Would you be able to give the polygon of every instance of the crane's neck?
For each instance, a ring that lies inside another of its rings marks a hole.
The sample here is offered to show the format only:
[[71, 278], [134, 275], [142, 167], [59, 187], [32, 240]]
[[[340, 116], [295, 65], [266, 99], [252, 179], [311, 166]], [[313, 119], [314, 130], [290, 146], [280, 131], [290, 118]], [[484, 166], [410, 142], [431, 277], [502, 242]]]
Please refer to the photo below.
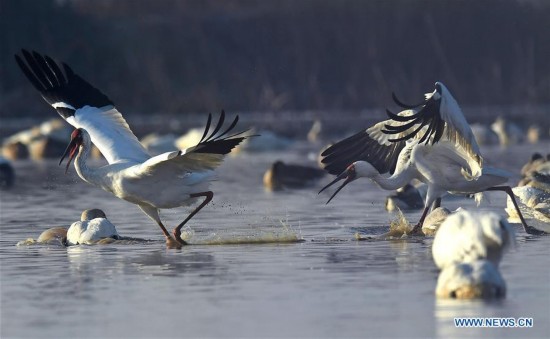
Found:
[[394, 190], [403, 187], [413, 179], [412, 173], [407, 170], [395, 173], [389, 177], [385, 177], [379, 174], [377, 174], [370, 179], [383, 189], [388, 190]]
[[101, 186], [102, 179], [97, 172], [98, 171], [87, 166], [87, 161], [91, 152], [91, 143], [88, 139], [80, 145], [79, 152], [75, 159], [75, 168], [79, 176], [85, 181], [92, 184], [96, 185]]

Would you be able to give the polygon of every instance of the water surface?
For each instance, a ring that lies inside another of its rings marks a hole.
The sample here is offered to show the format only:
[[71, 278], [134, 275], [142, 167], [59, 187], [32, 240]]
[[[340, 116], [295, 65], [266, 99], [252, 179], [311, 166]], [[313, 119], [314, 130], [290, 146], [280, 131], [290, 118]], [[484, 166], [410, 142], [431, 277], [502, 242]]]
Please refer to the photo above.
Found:
[[[386, 193], [365, 180], [346, 187], [330, 205], [324, 205], [329, 195], [317, 195], [318, 190], [329, 181], [328, 177], [311, 188], [273, 193], [265, 191], [261, 184], [263, 172], [274, 160], [305, 163], [309, 152], [317, 147], [301, 144], [290, 151], [229, 157], [220, 170], [220, 180], [213, 184], [214, 200], [189, 223], [197, 242], [215, 237], [234, 238], [284, 232], [283, 224], [304, 239], [303, 243], [248, 245], [192, 245], [179, 250], [166, 250], [159, 228], [137, 208], [79, 180], [72, 168], [66, 177], [54, 161], [36, 163], [25, 161], [15, 163], [18, 179], [13, 191], [1, 192], [0, 248], [1, 260], [0, 297], [1, 337], [393, 337], [463, 337], [542, 337], [550, 334], [550, 237], [531, 237], [518, 229], [518, 246], [504, 257], [500, 268], [508, 286], [507, 299], [496, 302], [472, 302], [438, 301], [433, 297], [438, 273], [431, 257], [431, 238], [384, 241], [354, 241], [354, 234], [373, 235], [384, 233], [394, 216], [383, 209]], [[67, 226], [78, 219], [81, 211], [90, 208], [102, 208], [122, 235], [154, 240], [147, 243], [65, 247], [39, 245], [18, 247], [15, 243], [30, 237], [35, 238], [48, 227]], [[548, 152], [550, 144], [544, 143], [536, 146], [525, 145], [503, 150], [497, 147], [483, 149], [487, 162], [517, 172], [533, 151]], [[455, 329], [453, 317], [470, 317], [534, 317], [534, 327], [529, 329]], [[491, 203], [480, 208], [504, 214], [505, 197], [499, 192], [490, 193]], [[173, 226], [184, 218], [188, 209], [166, 211], [162, 216]], [[463, 199], [444, 202], [448, 208], [475, 207], [473, 201]], [[414, 223], [421, 212], [408, 212], [406, 217]]]

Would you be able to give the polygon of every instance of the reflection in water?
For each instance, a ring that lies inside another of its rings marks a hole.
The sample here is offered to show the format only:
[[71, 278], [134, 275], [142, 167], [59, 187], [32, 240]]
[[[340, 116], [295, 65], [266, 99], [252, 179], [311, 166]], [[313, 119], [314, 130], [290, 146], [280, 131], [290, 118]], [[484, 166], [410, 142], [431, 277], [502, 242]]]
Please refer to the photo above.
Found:
[[392, 257], [394, 257], [396, 262], [401, 270], [417, 270], [423, 268], [432, 268], [433, 266], [431, 262], [431, 239], [427, 239], [419, 238], [421, 239], [411, 238], [413, 239], [401, 240], [388, 240], [389, 247], [392, 251]]
[[205, 274], [213, 270], [224, 270], [216, 264], [214, 256], [206, 253], [185, 253], [179, 256], [168, 256], [165, 251], [156, 251], [154, 252], [145, 254], [135, 257], [129, 258], [125, 260], [125, 268], [127, 274], [149, 274], [155, 276], [159, 275], [166, 276], [175, 276], [183, 274], [190, 274], [199, 272]]
[[194, 268], [200, 269], [212, 263], [212, 257], [207, 255], [202, 256], [198, 255], [189, 257], [190, 256], [185, 254], [177, 257], [168, 256], [165, 250], [158, 250], [158, 246], [162, 248], [162, 244], [159, 242], [157, 247], [148, 251], [144, 254], [135, 255], [135, 250], [143, 250], [143, 248], [104, 246], [99, 251], [96, 246], [72, 246], [67, 248], [67, 256], [69, 260], [70, 269], [73, 274], [92, 277], [97, 274], [97, 267], [109, 268], [101, 274], [129, 274], [176, 275]]
[[116, 246], [103, 246], [99, 251], [96, 246], [72, 246], [66, 249], [69, 263], [69, 269], [74, 278], [85, 281], [94, 279], [98, 274], [98, 267], [102, 268], [101, 277], [120, 274], [129, 275], [162, 276], [173, 277], [184, 274], [192, 274], [196, 273], [205, 274], [212, 271], [220, 272], [225, 270], [217, 264], [213, 255], [206, 253], [196, 253], [187, 251], [185, 246], [177, 255], [172, 255], [164, 249], [160, 250], [158, 248], [163, 248], [163, 242], [158, 242], [143, 254], [144, 247]]

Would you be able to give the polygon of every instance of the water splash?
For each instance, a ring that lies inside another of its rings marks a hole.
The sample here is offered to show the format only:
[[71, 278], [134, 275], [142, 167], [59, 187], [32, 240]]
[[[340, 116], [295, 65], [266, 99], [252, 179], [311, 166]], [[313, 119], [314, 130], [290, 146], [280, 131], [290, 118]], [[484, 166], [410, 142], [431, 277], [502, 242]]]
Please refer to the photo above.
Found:
[[230, 245], [253, 244], [273, 244], [296, 243], [305, 241], [302, 237], [300, 232], [295, 231], [287, 221], [280, 220], [280, 227], [274, 230], [255, 230], [254, 233], [248, 234], [241, 234], [217, 232], [212, 233], [205, 237], [201, 238], [195, 234], [194, 230], [187, 228], [182, 232], [182, 239], [189, 243], [191, 245]]
[[[238, 233], [230, 233], [234, 231], [220, 232], [215, 232], [205, 236], [198, 235], [193, 229], [188, 226], [182, 230], [181, 237], [186, 242], [191, 245], [228, 245], [251, 244], [276, 244], [304, 242], [300, 232], [294, 230], [292, 226], [286, 221], [279, 220], [280, 226], [275, 225], [276, 228], [270, 227], [270, 230], [255, 230], [249, 233], [248, 229], [246, 234]], [[131, 245], [155, 242], [161, 242], [163, 241], [126, 237], [120, 237], [120, 239], [106, 238], [73, 246], [114, 245]], [[41, 245], [67, 247], [61, 238], [52, 238], [44, 241], [29, 238], [18, 242], [15, 246], [26, 246]], [[255, 229], [260, 226], [254, 226]]]
[[401, 210], [397, 208], [397, 214], [396, 219], [390, 220], [389, 231], [385, 233], [375, 236], [371, 236], [365, 237], [359, 234], [360, 233], [355, 233], [354, 238], [359, 241], [368, 240], [386, 240], [403, 239], [407, 239], [409, 234], [413, 228]]

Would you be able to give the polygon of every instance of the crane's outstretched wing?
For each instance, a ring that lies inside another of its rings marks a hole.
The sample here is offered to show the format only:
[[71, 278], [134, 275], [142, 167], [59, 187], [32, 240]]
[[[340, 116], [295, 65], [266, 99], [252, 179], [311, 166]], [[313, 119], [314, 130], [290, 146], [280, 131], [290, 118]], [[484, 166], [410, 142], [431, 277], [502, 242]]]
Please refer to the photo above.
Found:
[[150, 156], [130, 129], [125, 120], [108, 97], [79, 76], [65, 63], [59, 65], [50, 57], [34, 52], [22, 51], [22, 57], [15, 55], [16, 62], [32, 84], [41, 94], [44, 99], [68, 122], [76, 128], [83, 128], [90, 134], [92, 141], [99, 149], [110, 164], [119, 161], [146, 161]]
[[392, 123], [388, 120], [383, 122], [376, 124], [366, 130], [361, 131], [327, 148], [321, 155], [322, 157], [321, 162], [327, 172], [334, 175], [338, 175], [344, 171], [349, 165], [356, 161], [367, 161], [377, 169], [382, 174], [388, 172], [392, 174], [395, 170], [400, 152], [405, 147], [406, 141], [392, 142], [387, 141], [385, 135], [380, 132], [385, 123]]
[[210, 113], [203, 136], [197, 145], [183, 150], [164, 153], [151, 158], [136, 168], [135, 176], [139, 176], [159, 174], [159, 172], [179, 173], [198, 172], [212, 170], [220, 165], [225, 155], [231, 152], [231, 150], [248, 137], [243, 135], [246, 131], [230, 134], [238, 122], [238, 115], [233, 121], [223, 132], [219, 132], [224, 123], [226, 112], [222, 111], [217, 124], [213, 131], [210, 134], [210, 128], [212, 117]]
[[[419, 143], [433, 144], [441, 140], [447, 140], [461, 147], [478, 163], [478, 167], [482, 167], [482, 159], [479, 148], [472, 131], [456, 101], [445, 86], [441, 82], [436, 82], [434, 92], [425, 94], [425, 102], [414, 105], [409, 105], [402, 103], [393, 93], [393, 98], [396, 104], [407, 110], [400, 113], [395, 114], [387, 109], [387, 114], [393, 123], [385, 125], [381, 131], [389, 136], [388, 140], [392, 142], [399, 142], [413, 138], [419, 139]], [[412, 114], [400, 114], [404, 112], [412, 112]]]

